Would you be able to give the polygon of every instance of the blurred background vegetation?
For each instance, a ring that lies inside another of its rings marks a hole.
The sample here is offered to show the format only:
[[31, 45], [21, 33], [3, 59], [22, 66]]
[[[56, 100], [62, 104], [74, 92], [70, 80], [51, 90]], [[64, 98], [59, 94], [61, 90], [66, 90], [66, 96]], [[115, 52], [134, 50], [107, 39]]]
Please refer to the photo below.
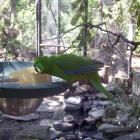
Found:
[[[107, 30], [118, 33], [122, 33], [125, 36], [129, 38], [130, 32], [130, 23], [134, 28], [131, 29], [133, 33], [132, 37], [134, 41], [140, 41], [140, 0], [70, 0], [72, 1], [64, 0], [42, 0], [42, 42], [48, 41], [50, 38], [54, 38], [58, 37], [58, 33], [59, 31], [60, 42], [64, 47], [68, 48], [68, 52], [80, 53], [85, 46], [86, 51], [91, 51], [87, 48], [92, 48], [92, 44], [93, 40], [97, 37], [97, 33], [101, 33], [98, 28], [86, 28], [85, 24], [97, 25], [101, 23], [106, 23], [102, 27]], [[35, 47], [36, 35], [35, 28], [35, 24], [36, 14], [35, 10], [36, 8], [35, 4], [35, 0], [0, 0], [0, 49], [7, 48], [9, 54], [13, 55], [16, 58], [19, 53], [23, 53], [23, 50], [32, 50], [34, 53]], [[140, 53], [140, 46], [136, 50], [137, 53]]]

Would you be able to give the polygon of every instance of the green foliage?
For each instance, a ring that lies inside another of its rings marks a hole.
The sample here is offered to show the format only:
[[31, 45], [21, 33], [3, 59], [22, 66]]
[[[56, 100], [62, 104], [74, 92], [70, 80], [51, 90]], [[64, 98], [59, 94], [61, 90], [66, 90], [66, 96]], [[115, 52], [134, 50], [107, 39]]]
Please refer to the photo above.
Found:
[[[140, 41], [140, 0], [131, 0], [131, 3], [129, 11], [130, 12], [132, 16], [132, 20], [135, 22], [136, 22], [137, 27], [136, 32], [135, 40], [138, 41]], [[139, 46], [136, 50], [137, 53], [140, 53], [140, 48]]]
[[28, 1], [26, 0], [23, 1], [19, 0], [17, 6], [17, 14], [15, 22], [18, 27], [21, 34], [20, 34], [19, 38], [18, 38], [20, 42], [21, 42], [23, 46], [28, 47], [32, 47], [34, 45], [35, 37], [34, 38], [35, 34], [35, 5], [34, 3], [30, 3], [30, 5], [28, 5]]
[[[6, 48], [6, 42], [10, 45], [8, 46], [13, 46], [14, 48], [19, 49], [22, 47], [30, 47], [34, 45], [35, 40], [34, 36], [35, 32], [35, 5], [34, 1], [30, 1], [30, 4], [28, 0], [16, 0], [16, 5], [14, 10], [12, 11], [11, 2], [10, 0], [5, 0], [0, 6], [0, 15], [1, 19], [0, 24], [0, 46], [4, 48], [5, 46]], [[16, 34], [12, 36], [11, 35], [12, 33]], [[16, 11], [14, 14], [11, 12], [15, 11]]]
[[1, 6], [3, 7], [0, 9], [0, 19], [1, 17], [0, 26], [0, 47], [3, 47], [4, 48], [8, 46], [8, 45], [12, 45], [11, 43], [14, 41], [17, 35], [13, 33], [15, 32], [14, 31], [13, 28], [10, 27], [11, 23], [11, 12], [8, 7], [9, 7], [9, 3], [10, 5], [9, 1], [5, 1], [4, 0], [3, 5], [4, 6], [0, 5]]
[[92, 39], [92, 32], [88, 30], [86, 32], [86, 39], [85, 36], [85, 27], [84, 25], [87, 24], [91, 21], [92, 21], [90, 16], [90, 19], [89, 16], [91, 14], [90, 7], [95, 1], [94, 2], [93, 0], [91, 5], [91, 1], [88, 1], [88, 5], [85, 4], [85, 0], [75, 0], [72, 4], [72, 10], [74, 11], [72, 16], [71, 18], [71, 22], [70, 22], [72, 26], [76, 26], [80, 24], [81, 24], [84, 26], [79, 27], [76, 31], [77, 31], [77, 33], [74, 39], [72, 40], [75, 40], [75, 43], [73, 43], [73, 46], [77, 47], [77, 51], [81, 51], [82, 49], [82, 47], [87, 47], [88, 43], [90, 43]]
[[[95, 1], [88, 0], [89, 5], [88, 6], [88, 11], [87, 15], [88, 17], [88, 21], [86, 22], [93, 24], [97, 24], [101, 22], [106, 22], [108, 30], [111, 30], [113, 25], [116, 28], [113, 28], [113, 32], [120, 32], [127, 36], [129, 32], [129, 24], [132, 23], [136, 24], [136, 29], [135, 40], [138, 41], [140, 40], [140, 0], [119, 0], [115, 1], [115, 0], [109, 2], [109, 0], [108, 1], [102, 0], [103, 4], [102, 6], [100, 3], [102, 1], [94, 0]], [[79, 24], [83, 24], [85, 19], [85, 5], [83, 4], [84, 0], [80, 1], [81, 0], [75, 0], [72, 4], [73, 9], [74, 11], [73, 15], [71, 19], [71, 25], [75, 26]], [[75, 39], [76, 41], [77, 39], [76, 44], [75, 44], [77, 47], [86, 45], [85, 44], [85, 40], [83, 37], [84, 28], [82, 32], [80, 29]], [[88, 43], [91, 42], [91, 41], [94, 36], [95, 29], [88, 31], [87, 38], [86, 42]], [[139, 51], [140, 50], [138, 47], [137, 51]], [[79, 40], [79, 43], [77, 43], [78, 42]]]
[[[86, 10], [85, 0], [74, 0], [70, 1], [66, 0], [62, 0], [60, 5], [61, 13], [61, 29], [60, 29], [62, 34], [68, 30], [80, 24], [85, 24], [85, 18], [87, 18], [87, 23], [96, 24], [102, 22], [106, 22], [109, 30], [112, 25], [115, 27], [114, 32], [120, 31], [127, 36], [129, 28], [128, 23], [132, 21], [136, 22], [137, 27], [135, 40], [138, 41], [140, 40], [140, 0], [102, 0], [103, 2], [102, 8], [99, 0], [88, 0], [88, 4], [87, 13]], [[27, 47], [27, 48], [35, 46], [35, 0], [16, 0], [15, 13], [13, 14], [11, 3], [11, 0], [5, 0], [0, 6], [0, 47], [4, 47], [7, 39], [9, 39], [5, 36], [4, 31], [8, 28], [16, 29], [19, 34], [9, 40], [8, 40], [11, 45], [17, 48]], [[72, 44], [72, 48], [76, 49], [77, 51], [81, 51], [81, 46], [86, 46], [90, 43], [94, 36], [96, 29], [88, 30], [86, 39], [84, 36], [84, 26], [81, 26], [70, 32], [63, 37], [67, 45], [68, 44]], [[45, 32], [46, 22], [47, 15], [43, 15], [42, 20], [42, 31]], [[44, 0], [47, 6], [48, 1]], [[137, 50], [140, 51], [139, 47]]]
[[138, 0], [132, 0], [131, 2], [130, 9], [129, 10], [132, 15], [133, 19], [134, 17], [137, 23], [137, 26], [140, 27], [140, 1]]

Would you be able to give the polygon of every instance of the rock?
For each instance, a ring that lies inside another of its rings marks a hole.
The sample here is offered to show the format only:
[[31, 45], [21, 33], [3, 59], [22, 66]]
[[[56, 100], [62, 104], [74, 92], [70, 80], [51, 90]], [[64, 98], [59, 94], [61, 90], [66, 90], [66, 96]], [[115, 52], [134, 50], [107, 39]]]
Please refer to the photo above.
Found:
[[69, 135], [71, 134], [67, 135], [66, 135], [63, 137], [67, 140], [77, 140], [78, 139], [77, 135], [73, 134]]
[[69, 116], [65, 116], [63, 120], [64, 120], [64, 122], [72, 123], [76, 121], [75, 120], [73, 116], [71, 115], [67, 115]]
[[[105, 140], [103, 137], [102, 133], [95, 130], [84, 130], [86, 131], [79, 132], [79, 137], [84, 138], [90, 137], [90, 138], [98, 140]], [[83, 140], [83, 139], [82, 138], [82, 140]]]
[[134, 132], [132, 133], [131, 133], [119, 136], [119, 137], [112, 139], [115, 140], [140, 140], [140, 133], [138, 132]]
[[81, 103], [81, 98], [78, 96], [74, 96], [76, 97], [70, 97], [64, 102], [77, 105]]
[[103, 106], [99, 106], [98, 103], [98, 101], [94, 100], [87, 100], [89, 101], [85, 101], [83, 104], [84, 111], [85, 110], [87, 110], [93, 108], [105, 108]]
[[[50, 101], [51, 100], [52, 100], [56, 102], [56, 106], [57, 106], [61, 105], [64, 101], [64, 92], [58, 95], [54, 95], [56, 96], [50, 97]], [[46, 99], [49, 98], [49, 97], [46, 97]]]
[[40, 120], [40, 121], [39, 125], [42, 126], [52, 126], [52, 125], [54, 121], [51, 119], [44, 119]]
[[14, 136], [17, 132], [13, 129], [2, 129], [4, 130], [0, 131], [0, 140], [11, 140], [9, 139], [13, 140]]
[[55, 128], [51, 127], [50, 130], [50, 139], [53, 140], [57, 138], [61, 135], [61, 131], [56, 131]]
[[17, 116], [5, 115], [7, 114], [2, 115], [3, 118], [8, 119], [12, 119], [20, 121], [30, 121], [34, 120], [39, 119], [39, 114], [37, 113], [33, 113], [28, 115], [22, 116]]
[[99, 92], [100, 91], [96, 88], [92, 86], [88, 91], [89, 94], [94, 94], [94, 96], [95, 98], [95, 94], [98, 94]]
[[63, 119], [65, 115], [65, 111], [63, 109], [59, 109], [53, 113], [53, 115], [51, 119], [54, 120], [59, 120]]
[[95, 95], [95, 98], [102, 99], [102, 100], [106, 100], [107, 98], [107, 96], [102, 93], [99, 93]]
[[103, 123], [107, 123], [116, 125], [120, 125], [120, 122], [117, 122], [119, 121], [115, 118], [105, 118], [103, 117], [102, 119]]
[[90, 89], [90, 85], [84, 84], [82, 85], [77, 87], [74, 92], [76, 95], [86, 92]]
[[71, 123], [63, 122], [65, 121], [57, 121], [53, 123], [53, 127], [58, 131], [65, 131], [63, 132], [73, 130], [75, 127], [75, 125]]
[[71, 87], [70, 89], [66, 90], [64, 95], [64, 99], [66, 99], [72, 96], [75, 96], [73, 89], [74, 90], [73, 88], [71, 91]]
[[61, 138], [55, 139], [56, 140], [67, 140], [63, 137], [59, 137]]
[[96, 125], [92, 124], [90, 124], [85, 120], [82, 121], [82, 122], [78, 124], [78, 128], [80, 131], [91, 130], [96, 130], [97, 129]]
[[101, 101], [91, 100], [87, 100], [89, 101], [85, 101], [83, 104], [83, 107], [85, 110], [93, 108], [99, 108], [97, 109], [101, 108], [104, 108], [110, 105], [111, 103], [111, 101]]
[[110, 101], [98, 101], [98, 104], [104, 107], [106, 107], [112, 104], [112, 102]]
[[46, 126], [33, 125], [20, 131], [15, 135], [14, 140], [22, 140], [31, 138], [34, 139], [32, 138], [37, 139], [46, 140], [50, 140], [50, 127]]
[[84, 140], [94, 140], [92, 138], [88, 137], [86, 138], [82, 139]]
[[119, 121], [121, 125], [122, 124], [126, 126], [129, 126], [129, 122], [130, 122], [129, 118], [129, 114], [128, 114], [124, 112], [118, 112], [116, 118], [118, 121], [118, 123]]
[[92, 108], [88, 113], [89, 116], [95, 119], [99, 119], [104, 115], [105, 111], [105, 109], [102, 109]]
[[105, 115], [104, 113], [105, 117], [110, 118], [115, 118], [117, 114], [117, 107], [115, 106], [108, 106], [105, 110]]
[[70, 132], [63, 132], [60, 134], [59, 140], [60, 140], [60, 138], [64, 138], [66, 140], [78, 140], [77, 134], [73, 131], [68, 131]]
[[4, 113], [0, 111], [0, 116], [4, 114]]
[[95, 124], [97, 119], [95, 118], [93, 118], [89, 116], [90, 117], [85, 118], [85, 121], [90, 125], [91, 125]]
[[100, 131], [107, 132], [113, 130], [111, 131], [115, 130], [119, 130], [121, 128], [118, 126], [106, 123], [104, 123], [102, 124], [98, 127], [99, 132]]
[[105, 124], [101, 124], [98, 128], [98, 130], [104, 133], [104, 135], [105, 135], [110, 138], [113, 138], [119, 136], [123, 134], [125, 134], [129, 132], [133, 132], [134, 130], [134, 128], [127, 128], [123, 127], [110, 124], [104, 123]]
[[39, 112], [52, 112], [53, 113], [57, 110], [61, 108], [62, 108], [62, 104], [61, 106], [60, 103], [56, 101], [46, 99], [45, 98], [43, 102], [42, 102], [40, 106], [36, 111]]
[[68, 111], [75, 110], [76, 110], [80, 109], [82, 105], [82, 101], [80, 97], [78, 96], [74, 96], [76, 97], [70, 97], [65, 100], [64, 105], [64, 109]]
[[103, 122], [106, 123], [111, 123], [116, 124], [120, 123], [118, 119], [117, 118], [117, 107], [115, 106], [109, 106], [105, 108], [105, 112], [102, 118]]
[[140, 94], [140, 89], [139, 91], [140, 87], [140, 73], [138, 72], [134, 72], [133, 78], [132, 87], [133, 93], [139, 96]]

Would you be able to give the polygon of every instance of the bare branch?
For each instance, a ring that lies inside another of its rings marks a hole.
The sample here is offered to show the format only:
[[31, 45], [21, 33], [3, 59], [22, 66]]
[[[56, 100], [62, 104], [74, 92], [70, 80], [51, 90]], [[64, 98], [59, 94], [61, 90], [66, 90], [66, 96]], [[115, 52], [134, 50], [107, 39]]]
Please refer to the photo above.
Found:
[[134, 46], [135, 47], [131, 50], [134, 51], [138, 46], [139, 44], [140, 46], [140, 42], [131, 41], [126, 38], [122, 33], [115, 33], [108, 30], [103, 29], [103, 28], [98, 25], [90, 25], [90, 28], [96, 28], [100, 29], [100, 30], [110, 34], [114, 36], [118, 37], [124, 41], [125, 42]]
[[[89, 27], [92, 25], [88, 23], [89, 24], [84, 25], [86, 24], [80, 24], [70, 29], [63, 33], [60, 37], [62, 37], [66, 34], [76, 29], [77, 28], [86, 26]], [[100, 23], [95, 26], [100, 26], [105, 24], [105, 22], [101, 23]]]
[[[60, 37], [61, 38], [66, 34], [76, 29], [77, 28], [86, 26], [89, 28], [87, 29], [95, 28], [100, 29], [102, 31], [106, 32], [109, 38], [109, 34], [110, 34], [117, 37], [117, 39], [114, 43], [113, 45], [112, 43], [112, 47], [114, 47], [119, 41], [121, 39], [125, 42], [131, 45], [131, 50], [132, 52], [135, 51], [140, 44], [140, 42], [133, 41], [129, 40], [121, 33], [115, 33], [109, 30], [106, 29], [108, 28], [104, 29], [101, 27], [101, 26], [105, 24], [106, 26], [106, 22], [103, 22], [96, 25], [93, 25], [89, 23], [85, 25], [86, 24], [81, 24], [74, 27], [70, 29], [63, 33]], [[111, 44], [110, 38], [109, 41]]]
[[86, 26], [83, 24], [79, 24], [81, 25], [78, 25], [70, 29], [63, 33], [60, 37], [61, 38], [66, 34], [74, 30], [79, 27]]
[[73, 45], [76, 41], [76, 39], [75, 39], [68, 48], [67, 48], [61, 52], [59, 53], [61, 54], [65, 53], [65, 52], [71, 48], [72, 48]]

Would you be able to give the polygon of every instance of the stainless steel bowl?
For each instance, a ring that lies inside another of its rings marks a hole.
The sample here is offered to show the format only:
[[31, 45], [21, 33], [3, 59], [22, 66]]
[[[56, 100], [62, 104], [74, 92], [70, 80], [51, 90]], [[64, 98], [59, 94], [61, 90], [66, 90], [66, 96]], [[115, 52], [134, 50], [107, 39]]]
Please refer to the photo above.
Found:
[[[1, 84], [0, 85], [0, 110], [6, 114], [7, 114], [15, 116], [19, 116], [26, 115], [31, 113], [38, 108], [42, 101], [42, 98], [51, 96], [56, 95], [63, 92], [68, 89], [69, 85], [64, 81], [59, 79], [53, 79], [52, 76], [45, 76], [41, 74], [34, 74], [33, 71], [34, 71], [33, 66], [33, 62], [17, 61], [13, 61], [15, 62], [1, 62], [0, 65], [0, 76], [2, 77], [0, 83], [3, 83]], [[7, 78], [11, 78], [12, 76], [12, 79], [4, 79]], [[4, 73], [4, 78], [3, 75], [3, 71]], [[15, 74], [15, 75], [12, 74], [16, 73]]]
[[24, 99], [12, 99], [4, 98], [0, 98], [0, 109], [3, 113], [15, 116], [21, 116], [29, 114], [36, 110], [40, 105], [43, 99], [41, 98]]

